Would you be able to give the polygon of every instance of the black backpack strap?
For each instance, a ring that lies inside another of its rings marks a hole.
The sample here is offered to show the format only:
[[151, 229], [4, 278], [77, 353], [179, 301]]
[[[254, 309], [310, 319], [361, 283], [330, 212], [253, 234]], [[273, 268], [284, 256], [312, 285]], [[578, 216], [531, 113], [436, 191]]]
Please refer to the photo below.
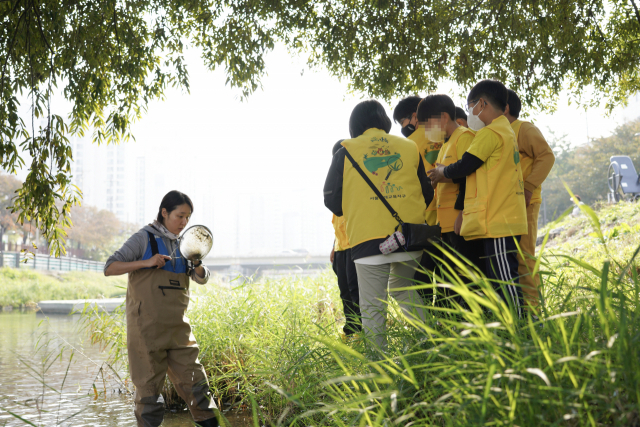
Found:
[[387, 200], [378, 189], [367, 176], [364, 172], [360, 166], [353, 158], [344, 146], [346, 156], [350, 161], [354, 167], [370, 187], [400, 225], [404, 224], [398, 214], [389, 203]]
[[154, 256], [159, 253], [158, 246], [155, 236], [150, 232], [148, 230], [147, 232], [149, 236], [149, 242], [151, 247], [152, 255], [153, 256]]

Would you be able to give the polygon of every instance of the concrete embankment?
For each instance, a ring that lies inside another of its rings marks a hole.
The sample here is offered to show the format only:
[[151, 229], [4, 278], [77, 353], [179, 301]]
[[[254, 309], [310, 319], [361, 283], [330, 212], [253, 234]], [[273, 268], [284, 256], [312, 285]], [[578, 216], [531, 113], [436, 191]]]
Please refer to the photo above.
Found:
[[124, 303], [125, 299], [123, 298], [111, 298], [107, 299], [97, 299], [75, 300], [42, 301], [37, 304], [39, 310], [44, 314], [69, 314], [73, 312], [81, 312], [87, 304], [96, 307], [101, 311], [112, 312], [119, 306]]

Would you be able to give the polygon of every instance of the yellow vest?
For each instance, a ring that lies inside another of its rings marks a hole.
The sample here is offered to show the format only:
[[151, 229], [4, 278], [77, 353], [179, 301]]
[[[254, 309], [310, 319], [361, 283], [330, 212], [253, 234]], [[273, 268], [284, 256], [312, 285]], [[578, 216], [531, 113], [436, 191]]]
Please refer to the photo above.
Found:
[[[437, 209], [437, 222], [439, 223], [443, 233], [454, 231], [454, 224], [459, 211], [454, 208], [459, 191], [459, 184], [442, 182], [437, 185], [435, 193], [437, 201], [436, 205]], [[459, 154], [464, 153], [469, 146], [475, 134], [470, 130], [461, 126], [456, 129], [440, 151], [437, 162], [447, 166], [456, 162], [459, 160]], [[463, 141], [459, 139], [464, 136]]]
[[[405, 138], [387, 134], [382, 130], [371, 128], [359, 137], [343, 141], [342, 144], [373, 183], [396, 211], [405, 223], [423, 223], [426, 206], [417, 174], [420, 160], [420, 155], [414, 143]], [[343, 177], [343, 214], [346, 221], [346, 228], [349, 244], [353, 247], [367, 241], [386, 237], [394, 232], [398, 223], [359, 173], [353, 167], [349, 159], [345, 157]]]
[[335, 238], [334, 251], [343, 251], [350, 248], [349, 242], [346, 233], [346, 224], [344, 216], [338, 217], [335, 215], [333, 215], [332, 222], [335, 232]]
[[429, 225], [436, 225], [437, 223], [437, 199], [434, 193], [434, 197], [425, 212], [425, 222]]
[[477, 132], [473, 144], [487, 137], [486, 132], [491, 132], [500, 138], [500, 143], [497, 147], [499, 157], [497, 162], [493, 162], [490, 170], [486, 162], [466, 179], [466, 190], [461, 234], [467, 241], [482, 238], [494, 238], [523, 235], [527, 234], [527, 219], [524, 195], [524, 189], [519, 152], [514, 133], [507, 118], [501, 115], [489, 125]]
[[[442, 145], [440, 142], [432, 142], [426, 138], [424, 126], [418, 126], [418, 128], [407, 138], [415, 142], [426, 171], [428, 171], [434, 168]], [[435, 225], [437, 222], [437, 209], [435, 196], [425, 212], [425, 220], [428, 225]]]
[[[533, 164], [533, 158], [522, 154], [520, 156], [523, 179], [525, 182], [532, 170]], [[542, 187], [538, 186], [534, 191], [530, 203], [542, 203], [541, 192]], [[519, 134], [523, 121], [516, 119], [511, 125], [516, 137], [516, 141], [519, 141]]]
[[416, 143], [421, 158], [425, 167], [425, 171], [428, 171], [434, 168], [440, 150], [442, 146], [442, 142], [434, 142], [430, 141], [426, 138], [424, 126], [418, 126], [416, 130], [407, 138]]

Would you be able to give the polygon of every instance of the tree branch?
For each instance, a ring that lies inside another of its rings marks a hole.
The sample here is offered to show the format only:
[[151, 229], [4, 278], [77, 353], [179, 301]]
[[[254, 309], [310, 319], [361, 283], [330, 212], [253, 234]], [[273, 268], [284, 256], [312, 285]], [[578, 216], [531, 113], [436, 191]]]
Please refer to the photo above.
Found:
[[39, 8], [37, 4], [37, 0], [33, 2], [33, 7], [37, 18], [39, 29], [45, 43], [53, 55], [53, 51], [45, 35], [43, 30], [41, 18], [40, 17]]
[[[27, 11], [28, 8], [23, 11], [18, 20], [15, 31], [12, 38], [9, 48], [6, 52], [6, 57], [2, 69], [2, 75], [0, 79], [0, 95], [1, 97], [3, 92], [4, 86], [4, 80], [7, 63], [14, 45], [15, 41], [22, 19]], [[20, 1], [20, 0], [16, 4], [16, 8]]]
[[640, 12], [637, 5], [636, 6], [635, 0], [630, 0], [631, 3], [633, 8], [634, 8], [635, 14], [639, 24], [640, 24]]

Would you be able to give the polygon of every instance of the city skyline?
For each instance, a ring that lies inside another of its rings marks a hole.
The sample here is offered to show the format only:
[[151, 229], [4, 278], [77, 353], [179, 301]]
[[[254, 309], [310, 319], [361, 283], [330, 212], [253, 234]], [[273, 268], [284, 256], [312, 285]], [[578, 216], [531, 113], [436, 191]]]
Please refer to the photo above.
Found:
[[202, 224], [210, 228], [214, 235], [214, 246], [210, 255], [224, 257], [277, 255], [295, 251], [319, 255], [330, 252], [333, 239], [333, 229], [331, 225], [331, 214], [325, 208], [317, 194], [301, 189], [294, 189], [284, 194], [275, 190], [256, 193], [219, 190], [214, 194], [200, 189], [192, 193], [183, 188], [183, 183], [164, 179], [164, 173], [156, 173], [146, 165], [160, 164], [160, 160], [151, 154], [127, 157], [127, 144], [101, 147], [91, 143], [90, 138], [74, 138], [72, 143], [76, 158], [73, 167], [73, 181], [83, 191], [83, 204], [111, 211], [122, 221], [142, 226], [152, 221], [156, 217], [161, 198], [169, 191], [176, 189], [189, 195], [194, 204], [194, 211], [189, 225]]

